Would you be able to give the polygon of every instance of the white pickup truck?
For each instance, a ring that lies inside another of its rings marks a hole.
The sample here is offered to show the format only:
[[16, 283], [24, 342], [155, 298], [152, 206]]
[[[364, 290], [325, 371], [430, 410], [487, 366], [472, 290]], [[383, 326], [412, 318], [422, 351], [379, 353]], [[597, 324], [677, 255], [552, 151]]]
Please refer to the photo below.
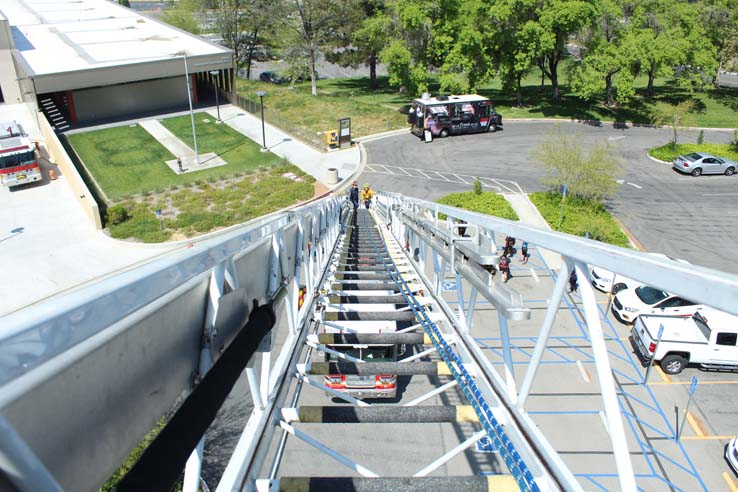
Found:
[[[635, 348], [646, 362], [652, 359], [659, 362], [665, 374], [678, 374], [689, 364], [697, 364], [706, 369], [738, 369], [738, 317], [710, 309], [706, 309], [689, 317], [678, 317], [658, 315], [642, 315], [637, 317], [631, 332]], [[663, 333], [657, 348], [659, 327], [663, 325]]]

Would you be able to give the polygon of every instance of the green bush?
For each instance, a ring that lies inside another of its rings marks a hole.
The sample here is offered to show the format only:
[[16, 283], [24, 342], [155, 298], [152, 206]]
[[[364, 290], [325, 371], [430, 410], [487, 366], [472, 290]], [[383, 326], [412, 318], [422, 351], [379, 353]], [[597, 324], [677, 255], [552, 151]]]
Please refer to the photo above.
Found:
[[477, 195], [474, 191], [468, 192], [451, 193], [436, 201], [439, 203], [489, 215], [512, 220], [520, 220], [506, 199], [500, 195], [490, 192], [483, 192]]
[[120, 224], [124, 222], [129, 219], [128, 211], [124, 206], [120, 205], [114, 205], [116, 206], [109, 207], [106, 212], [106, 223], [112, 226]]
[[650, 156], [663, 161], [670, 162], [674, 160], [677, 156], [687, 154], [693, 152], [706, 152], [720, 157], [724, 157], [733, 160], [738, 160], [738, 148], [734, 148], [731, 144], [716, 144], [712, 143], [702, 144], [681, 144], [673, 145], [670, 143], [663, 146], [650, 149], [648, 152]]
[[602, 203], [594, 200], [587, 200], [569, 196], [565, 199], [562, 226], [557, 228], [562, 202], [562, 195], [558, 193], [546, 192], [538, 192], [529, 195], [530, 199], [550, 226], [555, 230], [579, 236], [584, 236], [589, 233], [589, 238], [610, 244], [625, 247], [629, 247], [629, 241], [627, 237]]
[[481, 195], [483, 192], [482, 184], [480, 178], [476, 176], [473, 187], [473, 191], [475, 195]]

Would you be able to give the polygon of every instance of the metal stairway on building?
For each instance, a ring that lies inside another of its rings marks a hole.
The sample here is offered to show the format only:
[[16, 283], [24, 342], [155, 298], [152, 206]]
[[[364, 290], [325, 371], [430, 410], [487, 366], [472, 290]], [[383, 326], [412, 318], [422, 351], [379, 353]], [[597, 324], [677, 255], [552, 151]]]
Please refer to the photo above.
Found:
[[[96, 491], [162, 416], [169, 416], [166, 425], [119, 486], [119, 491], [167, 491], [184, 470], [184, 491], [199, 490], [205, 432], [241, 374], [248, 382], [249, 412], [216, 491], [337, 490], [465, 490], [579, 491], [583, 488], [526, 410], [527, 400], [560, 307], [571, 269], [580, 279], [582, 320], [591, 348], [620, 491], [636, 492], [637, 488], [597, 306], [586, 266], [596, 265], [737, 315], [738, 277], [711, 270], [658, 259], [632, 251], [412, 198], [380, 192], [373, 210], [353, 212], [346, 201], [335, 196], [267, 216], [183, 247], [145, 264], [5, 316], [0, 333], [0, 491]], [[509, 234], [561, 256], [562, 263], [540, 319], [540, 328], [528, 361], [514, 372], [508, 321], [534, 320], [520, 293], [489, 275], [497, 260], [496, 239]], [[490, 304], [484, 314], [497, 322], [503, 362], [496, 368], [470, 333], [479, 296]], [[375, 345], [395, 346], [400, 359], [375, 362], [335, 346], [359, 348]], [[348, 384], [388, 394], [378, 401], [346, 390]], [[483, 438], [496, 453], [470, 457], [468, 450]], [[450, 270], [456, 290], [444, 293], [442, 286]]]
[[40, 108], [57, 133], [63, 132], [70, 129], [70, 126], [67, 120], [68, 116], [68, 105], [66, 92], [61, 96], [62, 102], [61, 108], [57, 103], [54, 97], [44, 97], [39, 99]]

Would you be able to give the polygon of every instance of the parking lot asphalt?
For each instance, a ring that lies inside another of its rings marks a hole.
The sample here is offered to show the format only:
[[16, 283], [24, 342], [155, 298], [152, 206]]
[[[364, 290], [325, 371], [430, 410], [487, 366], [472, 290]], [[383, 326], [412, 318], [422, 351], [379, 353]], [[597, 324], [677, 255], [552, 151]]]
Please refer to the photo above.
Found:
[[[738, 373], [704, 371], [691, 367], [680, 375], [668, 376], [657, 367], [652, 370], [647, 384], [643, 384], [646, 369], [634, 354], [629, 339], [630, 327], [615, 321], [607, 311], [608, 296], [596, 291], [605, 339], [625, 427], [626, 436], [639, 489], [645, 491], [711, 491], [734, 490], [738, 481], [723, 458], [724, 446], [736, 434], [738, 418]], [[527, 404], [526, 409], [586, 490], [618, 490], [616, 470], [607, 427], [602, 414], [603, 406], [589, 334], [583, 319], [583, 309], [579, 293], [567, 293], [561, 305]], [[516, 258], [512, 266], [513, 277], [507, 284], [519, 291], [532, 311], [531, 321], [510, 322], [515, 374], [519, 385], [536, 342], [554, 279], [540, 252], [534, 249], [529, 264], [523, 265]], [[475, 315], [472, 333], [498, 370], [502, 371], [503, 360], [501, 339], [494, 308], [482, 302]], [[689, 417], [685, 415], [692, 376], [698, 377], [698, 386], [689, 409]], [[681, 440], [676, 439], [677, 428], [686, 417], [686, 421]]]
[[[496, 133], [456, 136], [427, 143], [409, 133], [365, 143], [367, 168], [358, 180], [369, 183], [376, 188], [432, 200], [451, 192], [471, 190], [470, 179], [462, 176], [477, 176], [516, 182], [525, 193], [545, 190], [541, 180], [543, 169], [532, 158], [535, 147], [559, 124], [565, 132], [576, 132], [585, 147], [599, 140], [607, 140], [623, 158], [621, 184], [617, 193], [606, 203], [646, 250], [686, 259], [692, 263], [738, 274], [738, 211], [733, 205], [738, 197], [738, 176], [703, 176], [696, 178], [673, 171], [670, 165], [656, 162], [647, 157], [646, 149], [669, 142], [670, 130], [639, 127], [617, 128], [606, 122], [600, 126], [564, 121], [559, 123], [506, 120], [504, 130]], [[732, 138], [729, 131], [705, 131], [705, 142], [726, 143]], [[680, 136], [680, 142], [695, 142], [697, 132], [687, 132]], [[421, 175], [416, 169], [424, 171], [428, 178]], [[440, 175], [427, 171], [438, 171]]]

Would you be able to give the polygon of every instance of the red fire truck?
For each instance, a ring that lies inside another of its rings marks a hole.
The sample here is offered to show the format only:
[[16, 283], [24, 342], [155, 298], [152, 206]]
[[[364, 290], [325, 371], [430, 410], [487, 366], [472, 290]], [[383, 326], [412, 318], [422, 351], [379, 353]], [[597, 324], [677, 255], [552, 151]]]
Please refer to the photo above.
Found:
[[486, 132], [493, 132], [502, 126], [502, 117], [495, 110], [490, 99], [474, 94], [430, 97], [427, 93], [423, 98], [415, 99], [408, 114], [408, 122], [411, 126], [412, 133], [422, 138], [445, 137], [451, 134], [456, 134]]
[[12, 187], [41, 180], [42, 176], [37, 157], [34, 143], [28, 137], [17, 122], [0, 124], [0, 181], [4, 186]]

